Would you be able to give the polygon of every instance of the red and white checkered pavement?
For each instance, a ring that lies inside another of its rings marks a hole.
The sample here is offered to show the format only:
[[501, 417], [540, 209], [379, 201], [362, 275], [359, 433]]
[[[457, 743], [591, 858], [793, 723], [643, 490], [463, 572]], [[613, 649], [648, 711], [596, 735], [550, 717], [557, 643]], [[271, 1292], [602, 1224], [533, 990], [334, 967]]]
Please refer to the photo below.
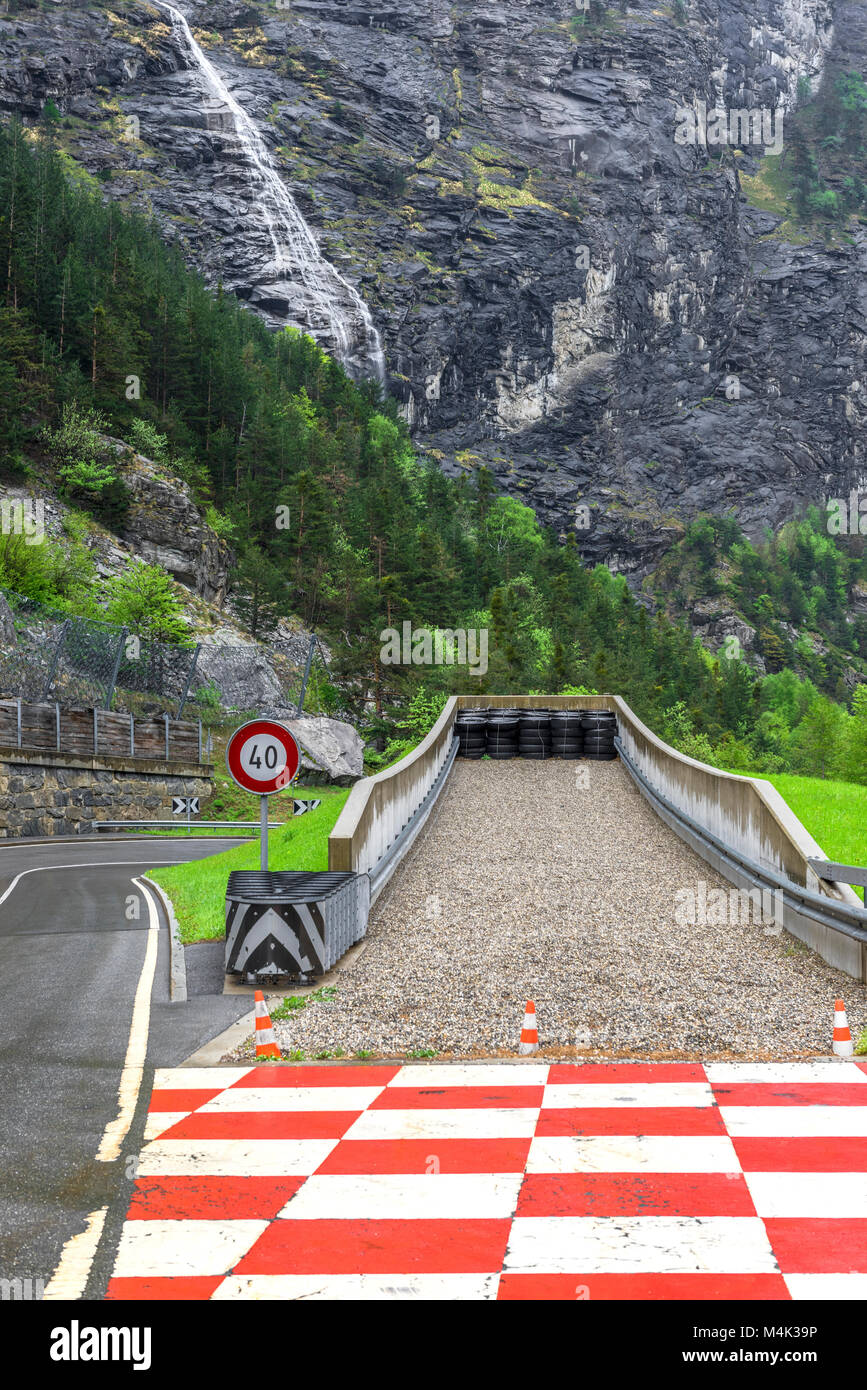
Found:
[[867, 1067], [859, 1063], [531, 1064], [336, 1065], [174, 1069], [157, 1073], [134, 1194], [120, 1241], [108, 1297], [198, 1299], [813, 1299], [867, 1298]]

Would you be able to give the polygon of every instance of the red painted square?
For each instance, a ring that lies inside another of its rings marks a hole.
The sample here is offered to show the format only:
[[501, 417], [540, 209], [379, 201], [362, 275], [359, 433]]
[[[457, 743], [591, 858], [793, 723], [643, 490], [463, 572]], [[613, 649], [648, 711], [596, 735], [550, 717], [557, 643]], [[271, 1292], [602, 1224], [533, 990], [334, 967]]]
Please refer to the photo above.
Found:
[[222, 1088], [212, 1088], [210, 1089], [159, 1089], [152, 1092], [149, 1107], [150, 1113], [159, 1113], [192, 1111], [220, 1094]]
[[429, 1172], [452, 1173], [522, 1173], [526, 1165], [531, 1140], [518, 1138], [496, 1139], [476, 1139], [346, 1140], [338, 1143], [317, 1170], [317, 1174], [421, 1174]]
[[867, 1273], [867, 1218], [765, 1218], [766, 1231], [781, 1271], [786, 1274], [799, 1273]]
[[549, 1071], [548, 1084], [581, 1084], [593, 1082], [612, 1084], [624, 1082], [637, 1083], [660, 1082], [684, 1082], [707, 1083], [707, 1078], [702, 1064], [690, 1063], [677, 1063], [612, 1062], [576, 1064], [570, 1063], [552, 1063]]
[[770, 1300], [789, 1301], [791, 1297], [782, 1276], [773, 1274], [719, 1274], [707, 1273], [685, 1274], [623, 1273], [601, 1274], [502, 1274], [499, 1285], [498, 1301], [542, 1300], [547, 1301], [667, 1301]]
[[521, 1108], [532, 1109], [541, 1107], [544, 1091], [544, 1086], [521, 1086], [516, 1085], [492, 1088], [464, 1086], [415, 1088], [411, 1087], [390, 1087], [381, 1093], [369, 1106], [370, 1110], [389, 1109], [454, 1109]]
[[755, 1207], [742, 1174], [701, 1173], [689, 1174], [573, 1173], [569, 1174], [526, 1174], [519, 1195], [516, 1217], [639, 1217], [643, 1216], [738, 1217], [756, 1217]]
[[127, 1220], [184, 1220], [273, 1219], [303, 1184], [305, 1177], [154, 1176], [136, 1179]]
[[111, 1278], [106, 1295], [106, 1300], [153, 1301], [180, 1300], [208, 1300], [223, 1280], [224, 1276], [210, 1276], [146, 1277], [140, 1278], [131, 1277]]
[[241, 1089], [251, 1087], [299, 1087], [332, 1086], [345, 1087], [358, 1086], [371, 1087], [387, 1085], [400, 1070], [400, 1065], [392, 1064], [370, 1065], [348, 1062], [331, 1065], [277, 1064], [259, 1065], [234, 1083], [231, 1089]]
[[159, 1136], [161, 1140], [167, 1138], [188, 1140], [223, 1139], [230, 1140], [332, 1139], [342, 1137], [363, 1111], [296, 1111], [200, 1112], [189, 1115]]
[[804, 1106], [816, 1105], [829, 1106], [867, 1106], [867, 1085], [848, 1083], [822, 1083], [797, 1084], [771, 1083], [741, 1083], [734, 1085], [714, 1085], [712, 1089], [718, 1106], [783, 1106], [787, 1105]]
[[799, 1136], [795, 1138], [781, 1137], [733, 1137], [732, 1142], [742, 1168], [747, 1172], [867, 1172], [867, 1137], [805, 1137]]
[[535, 1132], [537, 1137], [547, 1136], [618, 1135], [706, 1136], [725, 1135], [726, 1131], [719, 1110], [712, 1106], [652, 1107], [644, 1108], [628, 1106], [597, 1108], [579, 1106], [567, 1108], [546, 1108], [541, 1110]]
[[233, 1271], [236, 1275], [310, 1274], [315, 1275], [357, 1274], [482, 1273], [501, 1270], [512, 1221], [508, 1219], [357, 1220], [353, 1219], [279, 1220], [271, 1223]]

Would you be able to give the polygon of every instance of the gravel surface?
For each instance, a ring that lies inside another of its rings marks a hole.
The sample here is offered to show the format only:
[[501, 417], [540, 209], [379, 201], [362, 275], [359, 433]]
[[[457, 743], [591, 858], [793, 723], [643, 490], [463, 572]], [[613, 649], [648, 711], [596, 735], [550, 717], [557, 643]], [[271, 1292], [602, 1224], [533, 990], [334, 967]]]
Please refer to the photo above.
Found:
[[835, 995], [844, 995], [853, 1031], [867, 1019], [867, 994], [862, 986], [828, 965], [789, 935], [757, 923], [683, 925], [682, 892], [731, 888], [665, 826], [643, 800], [619, 762], [458, 761], [431, 818], [372, 912], [366, 946], [348, 969], [335, 973], [336, 997], [313, 1003], [275, 1028], [284, 1051], [303, 1050], [307, 1057], [333, 1050], [403, 1056], [430, 1049], [441, 1055], [515, 1055], [526, 999], [535, 1000], [542, 1053], [553, 1055], [789, 1056], [830, 1051]]

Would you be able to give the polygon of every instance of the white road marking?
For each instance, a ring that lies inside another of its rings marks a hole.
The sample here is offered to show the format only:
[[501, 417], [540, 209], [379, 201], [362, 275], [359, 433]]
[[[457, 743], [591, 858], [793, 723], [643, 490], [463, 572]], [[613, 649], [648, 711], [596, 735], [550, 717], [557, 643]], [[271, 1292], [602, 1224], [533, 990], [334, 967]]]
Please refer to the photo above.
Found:
[[[793, 1300], [846, 1301], [867, 1301], [867, 1275], [855, 1273], [841, 1273], [839, 1274], [788, 1274], [784, 1276]], [[240, 1293], [238, 1297], [256, 1297]]]
[[379, 1095], [385, 1087], [345, 1086], [245, 1086], [230, 1087], [197, 1108], [198, 1113], [279, 1112], [346, 1111], [362, 1113]]
[[344, 1139], [361, 1140], [445, 1139], [452, 1138], [478, 1139], [487, 1138], [530, 1138], [534, 1134], [539, 1110], [521, 1108], [505, 1109], [450, 1109], [366, 1110], [347, 1130]]
[[867, 1084], [867, 1075], [849, 1059], [845, 1063], [834, 1060], [811, 1062], [777, 1063], [727, 1062], [705, 1064], [705, 1071], [712, 1084], [772, 1084], [795, 1085], [817, 1083], [846, 1083]]
[[159, 920], [155, 901], [141, 880], [133, 878], [132, 882], [143, 892], [148, 909], [149, 922], [145, 955], [134, 1001], [127, 1051], [121, 1076], [118, 1093], [119, 1110], [117, 1117], [106, 1126], [96, 1157], [97, 1161], [109, 1162], [119, 1158], [122, 1143], [130, 1128], [138, 1100], [147, 1053], [152, 991], [158, 954], [159, 932]]
[[650, 1172], [669, 1173], [740, 1173], [740, 1165], [731, 1140], [724, 1136], [628, 1136], [538, 1137], [532, 1140], [526, 1169], [527, 1173], [575, 1173], [579, 1172], [620, 1173]]
[[778, 1268], [761, 1218], [709, 1218], [644, 1216], [608, 1218], [515, 1218], [503, 1267], [505, 1272], [578, 1273], [589, 1276], [595, 1273], [714, 1273], [778, 1273]]
[[135, 1220], [126, 1222], [121, 1235], [113, 1278], [134, 1277], [138, 1278], [218, 1275], [232, 1269], [268, 1227], [266, 1220]]
[[255, 1068], [247, 1067], [216, 1066], [218, 1067], [195, 1067], [155, 1068], [153, 1092], [169, 1090], [215, 1090], [225, 1087], [231, 1087]]
[[496, 1298], [500, 1274], [414, 1274], [232, 1276], [225, 1279], [214, 1292], [212, 1300], [344, 1301], [369, 1300], [407, 1301], [418, 1300], [426, 1301], [491, 1300]]
[[[23, 877], [37, 872], [73, 870], [94, 867], [104, 867], [109, 868], [146, 866], [154, 868], [154, 856], [146, 860], [130, 861], [109, 861], [87, 862], [59, 865], [42, 865], [21, 871], [12, 881], [0, 898], [0, 907], [9, 898]], [[188, 861], [183, 860], [178, 862], [183, 863]]]
[[328, 1219], [373, 1220], [444, 1219], [457, 1220], [480, 1219], [510, 1219], [514, 1212], [523, 1179], [521, 1175], [458, 1174], [439, 1174], [313, 1175], [277, 1215], [286, 1219], [315, 1219], [327, 1214]]
[[243, 1176], [308, 1176], [316, 1171], [338, 1143], [337, 1139], [314, 1140], [191, 1140], [159, 1138], [143, 1148], [137, 1167], [137, 1176]]
[[546, 1084], [542, 1104], [544, 1108], [577, 1108], [581, 1107], [602, 1108], [637, 1107], [645, 1108], [666, 1107], [707, 1107], [713, 1104], [713, 1093], [708, 1083], [607, 1083], [591, 1082], [582, 1084]]
[[847, 1218], [864, 1220], [867, 1216], [867, 1174], [859, 1172], [770, 1172], [745, 1174], [745, 1179], [758, 1214], [763, 1218], [834, 1219]]
[[733, 1137], [777, 1137], [793, 1139], [804, 1137], [867, 1137], [867, 1105], [791, 1105], [779, 1104], [774, 1106], [720, 1106], [720, 1112], [728, 1133]]
[[59, 1263], [43, 1293], [43, 1300], [77, 1300], [82, 1297], [90, 1274], [94, 1257], [101, 1237], [108, 1208], [104, 1207], [91, 1213], [88, 1217], [85, 1229], [68, 1240], [64, 1245]]

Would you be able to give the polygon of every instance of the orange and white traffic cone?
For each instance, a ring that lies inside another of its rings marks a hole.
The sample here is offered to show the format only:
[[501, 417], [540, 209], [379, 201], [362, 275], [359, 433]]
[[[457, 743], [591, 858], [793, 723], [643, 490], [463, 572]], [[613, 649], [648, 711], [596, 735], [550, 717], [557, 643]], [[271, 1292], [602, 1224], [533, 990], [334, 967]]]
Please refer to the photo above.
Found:
[[845, 1058], [853, 1056], [854, 1052], [853, 1043], [843, 1000], [838, 998], [835, 1003], [835, 1008], [833, 1038], [833, 1054], [838, 1057]]
[[519, 1055], [528, 1055], [538, 1052], [539, 1046], [537, 1029], [536, 1024], [535, 1005], [533, 1001], [527, 1001], [525, 1011], [524, 1020], [519, 1043]]
[[262, 990], [256, 990], [255, 995], [255, 1052], [257, 1057], [266, 1057], [281, 1058], [281, 1052], [276, 1042], [273, 1028]]

